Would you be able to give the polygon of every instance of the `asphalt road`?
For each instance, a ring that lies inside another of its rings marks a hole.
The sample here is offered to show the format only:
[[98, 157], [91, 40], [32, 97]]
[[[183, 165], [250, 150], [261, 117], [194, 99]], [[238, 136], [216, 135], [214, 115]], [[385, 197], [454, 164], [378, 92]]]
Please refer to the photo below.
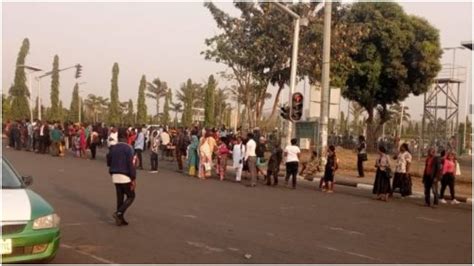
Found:
[[472, 247], [471, 206], [465, 204], [457, 205], [443, 205], [435, 209], [423, 207], [420, 199], [395, 199], [387, 203], [373, 200], [369, 191], [346, 187], [336, 187], [336, 193], [328, 194], [317, 191], [308, 183], [299, 183], [295, 191], [282, 186], [277, 188], [260, 185], [255, 188], [250, 188], [228, 181], [209, 180], [203, 181], [174, 172], [174, 166], [166, 162], [162, 163], [158, 174], [150, 174], [146, 171], [139, 171], [136, 200], [125, 216], [131, 225], [124, 227], [115, 226], [111, 217], [115, 206], [115, 192], [103, 158], [95, 161], [67, 157], [60, 158], [3, 148], [3, 153], [22, 175], [34, 175], [33, 190], [37, 191], [52, 204], [61, 218], [61, 247], [53, 263], [468, 263], [472, 263]]

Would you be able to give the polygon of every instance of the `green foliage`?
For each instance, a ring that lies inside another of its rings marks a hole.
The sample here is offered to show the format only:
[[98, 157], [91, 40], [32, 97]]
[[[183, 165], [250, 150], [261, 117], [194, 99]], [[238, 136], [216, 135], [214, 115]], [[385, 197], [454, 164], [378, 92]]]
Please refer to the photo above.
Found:
[[11, 119], [11, 97], [7, 97], [6, 95], [2, 93], [2, 121], [7, 121]]
[[[174, 102], [171, 102], [171, 111], [175, 112], [174, 113], [174, 126], [176, 127], [178, 123], [178, 113], [182, 112], [182, 107], [183, 107], [182, 103], [178, 102], [174, 103]], [[172, 99], [170, 100], [172, 101]]]
[[166, 95], [168, 91], [169, 90], [166, 82], [162, 81], [158, 78], [156, 78], [152, 82], [147, 83], [147, 91], [146, 96], [156, 101], [156, 116], [160, 116], [160, 99], [166, 96]]
[[147, 84], [145, 75], [142, 75], [139, 86], [137, 104], [137, 124], [142, 125], [147, 123], [147, 109], [145, 99], [145, 91]]
[[[213, 75], [209, 75], [208, 81], [205, 87], [205, 101], [204, 105], [205, 113], [205, 118], [204, 125], [207, 127], [211, 127], [215, 126], [215, 114], [214, 110], [215, 106], [215, 92], [217, 85], [217, 83]], [[220, 102], [216, 102], [217, 104]], [[220, 113], [215, 113], [218, 114]]]
[[69, 110], [68, 120], [72, 122], [78, 122], [79, 120], [79, 86], [77, 82], [74, 86], [72, 94], [71, 102]]
[[108, 124], [114, 125], [118, 125], [120, 123], [121, 119], [120, 107], [118, 82], [119, 68], [118, 64], [114, 63], [112, 71], [111, 89], [110, 98], [110, 103], [108, 113], [109, 113], [108, 120]]
[[170, 116], [170, 103], [172, 100], [172, 91], [170, 90], [169, 89], [166, 95], [163, 109], [163, 114], [161, 118], [161, 124], [166, 125], [168, 125], [169, 124], [171, 119]]
[[85, 100], [84, 101], [84, 105], [86, 116], [85, 118], [84, 116], [84, 121], [91, 122], [95, 123], [101, 121], [99, 115], [105, 113], [109, 104], [108, 99], [101, 96], [97, 96], [93, 94], [89, 94]]
[[[387, 2], [360, 2], [353, 4], [348, 15], [345, 19], [348, 23], [362, 24], [369, 33], [361, 39], [357, 51], [351, 55], [352, 67], [349, 72], [342, 95], [348, 99], [358, 102], [367, 112], [367, 137], [370, 148], [375, 141], [377, 133], [381, 128], [382, 124], [389, 120], [390, 116], [387, 106], [402, 101], [411, 94], [418, 95], [427, 91], [441, 67], [439, 61], [442, 51], [440, 47], [438, 30], [433, 27], [425, 20], [415, 17], [406, 15], [403, 10], [397, 3]], [[380, 119], [378, 127], [374, 129], [374, 110], [378, 111]]]
[[17, 67], [25, 64], [25, 59], [29, 51], [30, 43], [29, 45], [29, 41], [26, 37], [22, 43], [17, 59], [15, 72], [14, 83], [10, 89], [9, 93], [11, 97], [11, 106], [15, 108], [11, 108], [11, 118], [15, 120], [19, 120], [31, 117], [30, 116], [30, 110], [28, 98], [30, 96], [28, 88], [26, 84], [26, 80], [25, 69], [21, 67]]
[[49, 120], [56, 121], [60, 120], [61, 118], [61, 109], [59, 106], [59, 59], [58, 55], [54, 55], [53, 65], [51, 79], [51, 89], [50, 94], [51, 106], [49, 116]]
[[132, 99], [129, 99], [128, 103], [127, 104], [127, 113], [125, 117], [124, 124], [128, 126], [134, 125], [135, 123], [134, 119], [135, 115], [134, 112], [134, 108]]
[[195, 106], [195, 102], [198, 92], [201, 88], [200, 84], [193, 83], [191, 79], [188, 79], [186, 83], [181, 85], [180, 91], [178, 91], [177, 96], [178, 100], [182, 102], [183, 106], [182, 118], [181, 121], [182, 125], [186, 127], [190, 126], [193, 122], [193, 109]]

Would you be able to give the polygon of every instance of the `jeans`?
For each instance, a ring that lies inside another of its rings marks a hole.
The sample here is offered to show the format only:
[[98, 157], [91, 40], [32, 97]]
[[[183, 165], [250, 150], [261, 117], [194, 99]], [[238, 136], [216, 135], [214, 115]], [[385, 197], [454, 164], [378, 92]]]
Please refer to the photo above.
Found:
[[296, 186], [296, 180], [298, 172], [298, 167], [299, 163], [297, 162], [287, 162], [286, 165], [286, 176], [285, 180], [287, 183], [291, 175], [292, 177], [292, 185], [294, 189]]
[[[116, 183], [115, 185], [116, 189], [117, 201], [117, 210], [116, 208], [117, 213], [124, 214], [126, 210], [130, 207], [133, 202], [135, 198], [135, 192], [131, 190], [131, 183], [126, 183], [120, 184]], [[126, 195], [126, 200], [124, 200], [124, 199]]]
[[139, 161], [139, 165], [138, 168], [143, 169], [142, 158], [142, 150], [140, 149], [135, 149], [135, 153], [137, 156]]
[[153, 171], [157, 171], [158, 169], [158, 154], [153, 152], [151, 152], [150, 160], [151, 166], [151, 170]]
[[431, 176], [429, 176], [425, 175], [423, 178], [424, 190], [425, 198], [425, 202], [427, 205], [431, 205], [431, 201], [430, 196], [431, 198], [431, 193], [432, 191], [434, 196], [434, 200], [433, 204], [437, 205], [439, 196], [438, 193], [438, 183], [437, 181], [432, 179]]

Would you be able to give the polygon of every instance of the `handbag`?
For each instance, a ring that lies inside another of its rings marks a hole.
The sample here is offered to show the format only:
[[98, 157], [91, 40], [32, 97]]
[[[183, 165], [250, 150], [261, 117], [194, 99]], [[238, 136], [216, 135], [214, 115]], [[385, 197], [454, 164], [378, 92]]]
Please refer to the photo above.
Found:
[[212, 169], [211, 163], [209, 162], [208, 162], [204, 163], [205, 172], [206, 171], [211, 171]]
[[455, 174], [456, 176], [460, 176], [461, 175], [461, 171], [459, 163], [456, 161], [456, 170]]

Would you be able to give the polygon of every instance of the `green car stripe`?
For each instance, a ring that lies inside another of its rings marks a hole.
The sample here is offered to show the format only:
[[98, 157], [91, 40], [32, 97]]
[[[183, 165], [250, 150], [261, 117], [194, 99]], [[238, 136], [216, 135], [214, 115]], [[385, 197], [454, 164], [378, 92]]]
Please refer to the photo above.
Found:
[[26, 192], [29, 198], [31, 206], [31, 220], [37, 219], [37, 218], [48, 215], [54, 213], [54, 210], [49, 203], [48, 203], [40, 196], [31, 190], [27, 189], [25, 189]]

